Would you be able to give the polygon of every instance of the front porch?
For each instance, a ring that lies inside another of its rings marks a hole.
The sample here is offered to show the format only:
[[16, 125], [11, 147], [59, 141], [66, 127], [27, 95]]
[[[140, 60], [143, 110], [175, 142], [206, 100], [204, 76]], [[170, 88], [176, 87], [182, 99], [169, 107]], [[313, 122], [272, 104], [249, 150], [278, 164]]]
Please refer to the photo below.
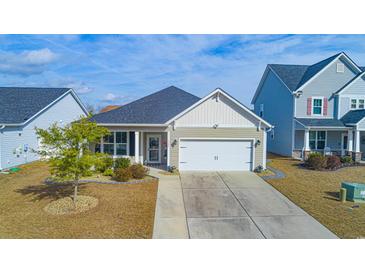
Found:
[[312, 152], [318, 152], [331, 155], [344, 156], [351, 156], [355, 162], [365, 161], [365, 130], [362, 130], [351, 128], [336, 129], [332, 128], [318, 128], [313, 127], [313, 128], [295, 129], [293, 157], [297, 158], [304, 159]]
[[130, 158], [133, 163], [141, 163], [145, 165], [160, 169], [167, 170], [170, 162], [169, 155], [169, 149], [168, 142], [170, 133], [162, 129], [150, 129], [148, 130], [144, 129], [136, 130], [108, 127], [111, 133], [111, 134], [100, 140], [100, 143], [95, 144], [93, 151], [110, 154], [113, 158], [126, 157]]

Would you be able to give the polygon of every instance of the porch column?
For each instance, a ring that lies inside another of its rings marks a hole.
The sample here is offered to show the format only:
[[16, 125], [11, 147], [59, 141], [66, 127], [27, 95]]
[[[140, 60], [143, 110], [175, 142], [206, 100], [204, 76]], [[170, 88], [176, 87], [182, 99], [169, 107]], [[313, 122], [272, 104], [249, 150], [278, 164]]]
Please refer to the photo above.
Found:
[[304, 151], [308, 151], [310, 150], [309, 139], [309, 130], [307, 129], [305, 129], [304, 138]]
[[139, 155], [139, 132], [137, 131], [135, 131], [135, 162], [138, 163], [140, 162]]
[[141, 135], [140, 138], [141, 136], [140, 140], [141, 138], [140, 147], [140, 163], [144, 164], [144, 155], [145, 151], [144, 146], [144, 133], [145, 132], [141, 131]]
[[356, 153], [360, 152], [360, 132], [361, 131], [357, 130], [355, 132], [355, 151]]
[[170, 165], [170, 149], [171, 145], [170, 140], [170, 131], [167, 131], [167, 166], [169, 169]]
[[352, 152], [353, 150], [353, 132], [352, 130], [348, 130], [348, 146], [347, 148], [348, 152]]

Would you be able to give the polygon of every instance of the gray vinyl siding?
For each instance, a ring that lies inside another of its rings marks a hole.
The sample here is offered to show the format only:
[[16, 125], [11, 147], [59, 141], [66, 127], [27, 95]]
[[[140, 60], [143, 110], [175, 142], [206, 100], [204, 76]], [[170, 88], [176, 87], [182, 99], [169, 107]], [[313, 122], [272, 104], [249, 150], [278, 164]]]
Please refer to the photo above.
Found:
[[170, 147], [170, 165], [178, 167], [179, 165], [179, 139], [182, 138], [241, 138], [260, 140], [261, 144], [255, 148], [255, 167], [259, 165], [263, 165], [263, 134], [264, 134], [262, 130], [258, 131], [257, 128], [219, 128], [215, 129], [211, 128], [177, 128], [174, 130], [170, 129], [170, 138], [172, 145], [176, 139], [176, 143]]
[[332, 151], [333, 150], [341, 150], [341, 141], [342, 136], [341, 134], [345, 132], [343, 131], [327, 131], [327, 147], [330, 147]]
[[261, 89], [260, 93], [257, 98], [254, 105], [254, 112], [259, 116], [260, 109], [260, 105], [264, 104], [264, 113], [263, 118], [275, 127], [274, 130], [274, 140], [269, 131], [267, 138], [267, 150], [274, 153], [288, 156], [292, 156], [293, 130], [293, 97], [291, 93], [270, 69]]
[[[345, 73], [337, 73], [337, 62], [333, 63], [321, 73], [319, 74], [310, 82], [303, 89], [303, 95], [296, 100], [296, 117], [315, 118], [333, 118], [335, 114], [334, 107], [335, 98], [331, 95], [336, 92], [352, 79], [357, 74], [353, 71], [343, 62], [345, 65]], [[310, 97], [317, 97], [315, 96], [324, 97], [328, 99], [328, 107], [327, 116], [317, 116], [307, 115], [307, 99]]]
[[365, 101], [365, 81], [363, 77], [358, 79], [353, 83], [338, 96], [336, 96], [340, 99], [339, 118], [340, 118], [344, 115], [349, 111], [351, 110], [350, 103], [351, 99], [364, 99]]
[[297, 150], [302, 150], [304, 146], [304, 130], [296, 130], [295, 133], [295, 140], [294, 149]]
[[[1, 136], [1, 168], [6, 168], [30, 162], [38, 159], [38, 155], [31, 150], [38, 150], [38, 140], [35, 131], [35, 127], [42, 128], [48, 128], [52, 123], [57, 122], [62, 125], [65, 125], [79, 118], [80, 116], [85, 114], [81, 107], [70, 93], [66, 96], [23, 126], [19, 127], [5, 127], [0, 134]], [[23, 151], [24, 145], [28, 145], [29, 149], [27, 153]], [[22, 153], [16, 154], [14, 153], [17, 148], [21, 148]]]

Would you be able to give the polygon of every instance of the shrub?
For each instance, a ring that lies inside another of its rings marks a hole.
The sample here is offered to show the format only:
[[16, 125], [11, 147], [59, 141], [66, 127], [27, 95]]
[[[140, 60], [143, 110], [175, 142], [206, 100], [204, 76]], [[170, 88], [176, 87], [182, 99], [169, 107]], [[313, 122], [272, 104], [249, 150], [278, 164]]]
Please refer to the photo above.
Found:
[[114, 176], [113, 178], [117, 181], [122, 182], [126, 182], [130, 179], [132, 178], [132, 174], [130, 168], [119, 168], [114, 171]]
[[320, 153], [311, 153], [308, 157], [308, 158], [305, 162], [306, 166], [313, 169], [318, 170], [319, 170], [323, 169], [327, 167], [327, 160], [325, 156]]
[[108, 169], [112, 168], [113, 164], [113, 160], [111, 156], [107, 154], [101, 153], [97, 153], [96, 152], [95, 157], [96, 155], [94, 164], [95, 170], [96, 171], [100, 173], [103, 173]]
[[129, 167], [129, 169], [131, 173], [133, 178], [137, 179], [141, 179], [145, 177], [149, 172], [149, 169], [145, 167], [141, 164], [134, 164]]
[[170, 166], [168, 170], [168, 172], [173, 173], [173, 174], [178, 173], [178, 170], [176, 166]]
[[351, 164], [353, 161], [351, 156], [342, 156], [344, 157], [340, 157], [342, 158], [340, 159], [342, 163], [347, 164]]
[[326, 168], [329, 169], [336, 169], [340, 167], [341, 165], [341, 161], [339, 157], [335, 155], [329, 155], [331, 156], [326, 156], [327, 163]]
[[113, 169], [110, 168], [106, 170], [103, 172], [104, 177], [105, 176], [113, 176], [114, 174], [114, 173]]
[[117, 158], [114, 163], [114, 167], [115, 169], [122, 168], [129, 168], [131, 164], [130, 160], [129, 158], [125, 158], [121, 157], [123, 158]]

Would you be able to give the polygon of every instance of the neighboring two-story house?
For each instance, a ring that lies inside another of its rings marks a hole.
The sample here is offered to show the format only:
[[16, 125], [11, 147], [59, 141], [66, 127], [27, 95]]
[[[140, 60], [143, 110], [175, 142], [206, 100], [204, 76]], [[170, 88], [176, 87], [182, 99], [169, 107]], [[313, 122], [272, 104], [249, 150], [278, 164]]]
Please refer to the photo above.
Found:
[[364, 159], [365, 153], [365, 69], [352, 61], [345, 53], [342, 52], [312, 65], [295, 65], [269, 64], [266, 68], [252, 101], [256, 113], [275, 127], [267, 139], [267, 150], [274, 153], [299, 158], [305, 158], [312, 151], [328, 152], [339, 155], [351, 155], [357, 161]]

